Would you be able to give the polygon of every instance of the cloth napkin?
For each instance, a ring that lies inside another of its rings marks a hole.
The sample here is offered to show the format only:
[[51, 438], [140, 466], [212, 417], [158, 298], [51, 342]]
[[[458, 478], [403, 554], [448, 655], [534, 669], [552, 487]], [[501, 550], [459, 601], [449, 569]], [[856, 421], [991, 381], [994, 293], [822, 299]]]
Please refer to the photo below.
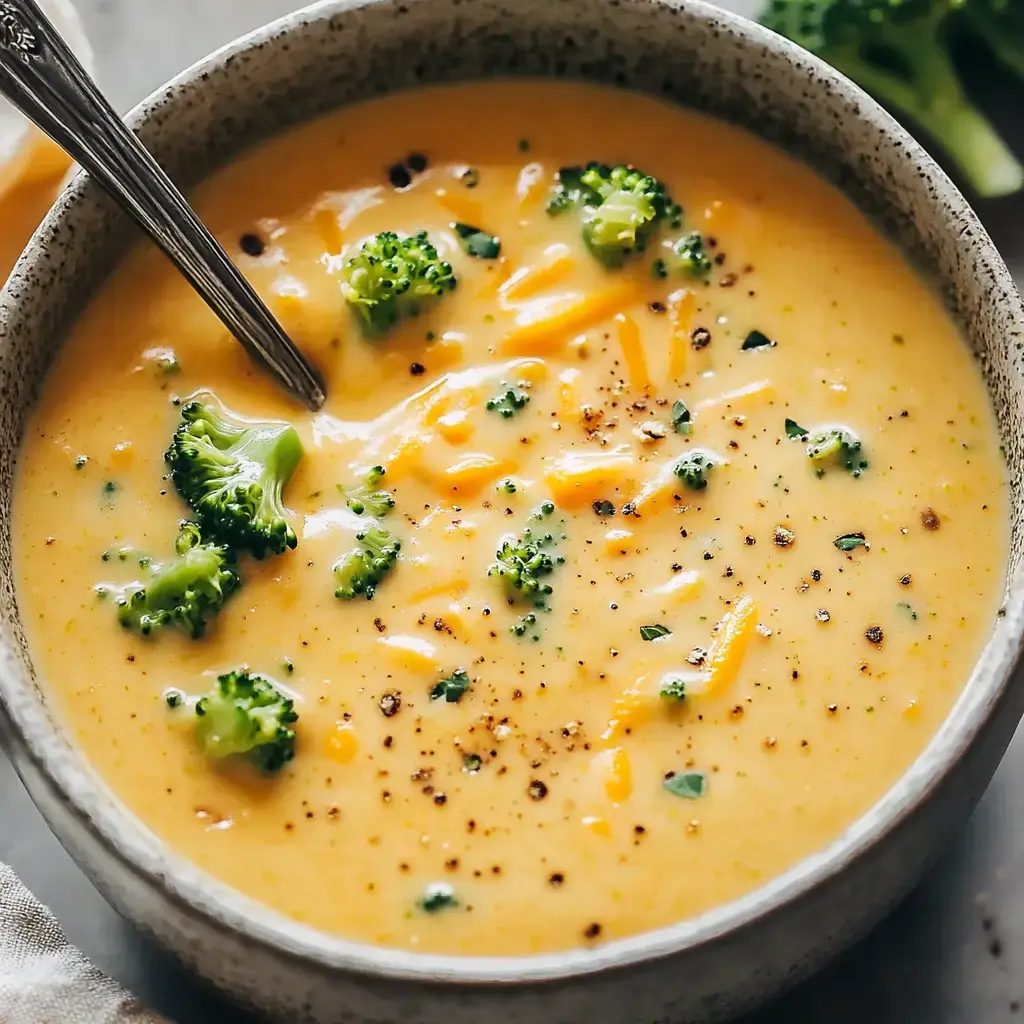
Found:
[[0, 1024], [169, 1024], [147, 1010], [117, 984], [87, 961], [80, 952], [69, 944], [54, 917], [21, 883], [10, 868], [0, 862]]

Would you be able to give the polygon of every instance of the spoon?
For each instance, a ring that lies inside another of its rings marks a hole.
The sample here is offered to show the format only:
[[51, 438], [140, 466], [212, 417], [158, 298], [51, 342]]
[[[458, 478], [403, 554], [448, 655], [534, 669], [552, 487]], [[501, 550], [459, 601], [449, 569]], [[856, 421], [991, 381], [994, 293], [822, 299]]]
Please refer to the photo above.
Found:
[[266, 365], [282, 384], [316, 411], [325, 400], [324, 383], [313, 365], [304, 357], [162, 169], [134, 135], [129, 131], [58, 33], [33, 0], [0, 0], [0, 93], [83, 166], [152, 239], [160, 247], [239, 342]]

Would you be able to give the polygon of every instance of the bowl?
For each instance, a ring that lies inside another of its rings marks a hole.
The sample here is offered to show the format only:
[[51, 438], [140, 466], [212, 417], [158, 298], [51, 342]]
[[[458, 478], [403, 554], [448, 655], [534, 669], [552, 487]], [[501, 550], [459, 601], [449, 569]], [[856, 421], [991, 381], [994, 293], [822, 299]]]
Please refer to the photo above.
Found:
[[47, 706], [45, 682], [36, 678], [21, 626], [11, 564], [10, 509], [13, 471], [26, 415], [62, 335], [136, 235], [87, 175], [76, 178], [37, 232], [0, 297], [0, 732], [30, 793], [60, 840], [115, 907], [193, 970], [238, 1000], [290, 1021], [473, 1024], [489, 1019], [547, 1024], [593, 1020], [608, 1024], [720, 1021], [778, 993], [866, 931], [906, 893], [981, 796], [1024, 710], [1018, 658], [1024, 633], [1024, 483], [1024, 381], [1021, 302], [1002, 260], [966, 202], [923, 150], [864, 93], [811, 56], [758, 26], [692, 0], [327, 0], [248, 35], [189, 69], [134, 110], [129, 123], [175, 179], [187, 187], [256, 140], [314, 114], [368, 95], [425, 82], [519, 74], [581, 77], [657, 93], [747, 128], [805, 160], [841, 187], [934, 282], [974, 348], [999, 418], [1010, 473], [1013, 532], [1004, 606], [973, 673], [951, 714], [918, 759], [878, 803], [824, 849], [740, 899], [670, 927], [584, 950], [523, 957], [466, 958], [393, 951], [323, 935], [253, 902], [178, 858], [129, 814], [69, 742]]

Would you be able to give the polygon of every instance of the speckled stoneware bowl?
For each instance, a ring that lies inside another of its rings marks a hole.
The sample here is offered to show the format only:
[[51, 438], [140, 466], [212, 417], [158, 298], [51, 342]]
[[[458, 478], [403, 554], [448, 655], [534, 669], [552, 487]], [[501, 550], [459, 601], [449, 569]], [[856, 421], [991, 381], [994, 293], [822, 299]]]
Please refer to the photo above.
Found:
[[12, 475], [25, 415], [62, 335], [133, 237], [122, 216], [81, 176], [65, 194], [33, 240], [0, 299], [0, 569], [0, 727], [30, 792], [60, 839], [114, 905], [188, 965], [237, 998], [290, 1021], [467, 1024], [495, 1021], [541, 1024], [719, 1021], [774, 994], [865, 931], [906, 892], [982, 794], [1024, 709], [1024, 690], [1016, 672], [1024, 619], [1024, 593], [1019, 576], [1024, 544], [1022, 306], [1005, 267], [968, 205], [925, 153], [862, 93], [806, 54], [753, 25], [698, 2], [658, 0], [330, 0], [261, 30], [190, 69], [132, 113], [131, 123], [173, 177], [187, 185], [257, 139], [327, 108], [391, 87], [496, 74], [547, 74], [591, 78], [662, 94], [742, 125], [797, 154], [833, 179], [887, 230], [937, 283], [975, 348], [999, 415], [1012, 483], [1013, 543], [1005, 606], [976, 670], [944, 727], [890, 793], [827, 848], [748, 896], [672, 927], [587, 950], [520, 958], [459, 958], [388, 951], [327, 937], [258, 906], [177, 858], [130, 816], [66, 740], [49, 713], [19, 623], [8, 530]]

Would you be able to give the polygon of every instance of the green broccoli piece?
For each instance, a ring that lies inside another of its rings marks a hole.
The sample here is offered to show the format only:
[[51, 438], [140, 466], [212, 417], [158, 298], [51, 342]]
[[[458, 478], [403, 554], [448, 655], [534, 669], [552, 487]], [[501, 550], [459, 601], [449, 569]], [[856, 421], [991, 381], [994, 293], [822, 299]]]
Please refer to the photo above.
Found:
[[713, 263], [705, 250], [703, 237], [699, 232], [694, 231], [688, 233], [670, 246], [668, 255], [654, 261], [653, 272], [656, 277], [664, 278], [674, 271], [680, 271], [696, 278], [706, 277], [712, 271]]
[[682, 480], [687, 487], [693, 490], [702, 490], [707, 487], [709, 475], [722, 461], [719, 457], [709, 450], [701, 448], [693, 448], [682, 455], [673, 468], [674, 474]]
[[155, 568], [148, 582], [131, 584], [117, 601], [118, 618], [121, 625], [147, 636], [155, 629], [169, 624], [183, 629], [193, 640], [203, 635], [208, 618], [217, 613], [240, 583], [234, 568], [234, 554], [222, 545], [204, 542], [197, 523], [183, 522], [175, 544], [177, 557], [173, 561]]
[[548, 214], [558, 215], [570, 209], [580, 208], [583, 220], [583, 238], [591, 252], [606, 266], [618, 267], [631, 255], [644, 250], [660, 223], [666, 219], [677, 227], [681, 222], [681, 209], [675, 204], [660, 181], [633, 168], [623, 165], [611, 167], [592, 162], [584, 168], [568, 167], [560, 169], [547, 205]]
[[298, 718], [291, 699], [285, 697], [269, 679], [242, 669], [219, 676], [214, 690], [199, 699], [195, 706], [197, 736], [207, 755], [216, 758], [244, 755], [259, 769], [268, 773], [276, 772], [293, 758], [296, 734], [292, 727]]
[[520, 410], [524, 408], [530, 399], [529, 393], [518, 387], [509, 387], [486, 402], [486, 410], [497, 412], [503, 418], [511, 418]]
[[686, 678], [680, 674], [667, 673], [661, 680], [659, 693], [661, 698], [669, 701], [680, 702], [684, 701], [686, 697]]
[[556, 542], [553, 533], [536, 534], [531, 527], [526, 527], [518, 538], [512, 536], [506, 537], [496, 552], [496, 561], [488, 568], [488, 575], [502, 579], [506, 586], [510, 599], [522, 598], [531, 599], [536, 607], [543, 607], [546, 598], [552, 593], [552, 587], [543, 581], [564, 559], [549, 552]]
[[386, 474], [383, 466], [374, 466], [369, 471], [363, 483], [348, 487], [339, 484], [338, 489], [345, 498], [347, 506], [354, 514], [362, 516], [367, 513], [372, 516], [383, 517], [396, 505], [392, 493], [378, 486]]
[[190, 401], [181, 408], [182, 420], [165, 455], [175, 485], [194, 512], [205, 534], [234, 549], [250, 551], [256, 558], [296, 547], [297, 539], [282, 501], [282, 492], [304, 453], [300, 438], [292, 425], [276, 421], [246, 422], [198, 401]]
[[401, 544], [389, 530], [375, 526], [356, 534], [358, 545], [337, 561], [333, 568], [337, 585], [335, 596], [343, 600], [351, 600], [362, 593], [368, 601], [374, 597], [376, 589], [396, 564]]
[[367, 333], [374, 335], [386, 334], [402, 317], [418, 315], [422, 302], [443, 295], [456, 287], [457, 279], [450, 264], [441, 259], [424, 230], [413, 236], [401, 238], [394, 232], [384, 231], [364, 243], [359, 251], [346, 262], [342, 272], [342, 290], [345, 298], [357, 312]]
[[911, 117], [947, 151], [980, 197], [994, 197], [1016, 192], [1024, 183], [1024, 168], [985, 116], [973, 106], [959, 78], [947, 47], [951, 13], [962, 7], [982, 32], [994, 14], [997, 36], [1005, 36], [1002, 59], [1011, 66], [1020, 43], [1020, 17], [1009, 13], [1008, 0], [771, 0], [760, 19], [766, 26], [794, 40], [864, 87], [895, 112]]
[[[847, 427], [824, 427], [810, 435], [806, 449], [807, 456], [814, 462], [821, 463], [832, 461], [842, 466], [856, 478], [860, 476], [869, 464], [862, 454], [862, 442], [858, 435]], [[824, 469], [819, 469], [819, 475], [824, 474]]]

